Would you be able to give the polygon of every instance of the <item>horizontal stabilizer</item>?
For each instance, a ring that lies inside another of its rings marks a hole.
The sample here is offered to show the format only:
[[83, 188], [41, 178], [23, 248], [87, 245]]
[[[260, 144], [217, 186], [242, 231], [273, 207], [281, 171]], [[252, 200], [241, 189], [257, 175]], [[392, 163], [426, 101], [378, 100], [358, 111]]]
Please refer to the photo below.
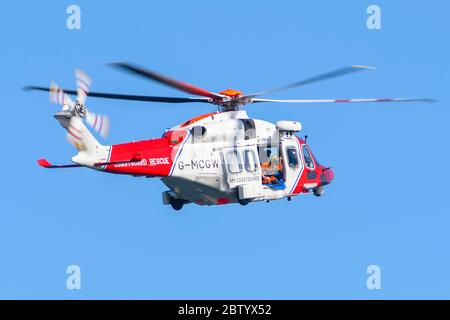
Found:
[[[57, 168], [69, 168], [84, 167], [83, 165], [77, 164], [58, 165], [54, 165], [52, 164], [47, 160], [43, 158], [36, 161], [41, 167], [52, 169]], [[94, 166], [105, 166], [110, 165], [121, 164], [137, 162], [141, 161], [141, 157], [139, 153], [137, 153], [129, 160], [120, 161], [108, 162], [103, 162], [95, 163]]]
[[69, 168], [82, 167], [81, 165], [77, 164], [58, 165], [53, 165], [45, 159], [40, 159], [36, 161], [39, 163], [37, 164], [42, 167], [51, 169], [58, 168]]

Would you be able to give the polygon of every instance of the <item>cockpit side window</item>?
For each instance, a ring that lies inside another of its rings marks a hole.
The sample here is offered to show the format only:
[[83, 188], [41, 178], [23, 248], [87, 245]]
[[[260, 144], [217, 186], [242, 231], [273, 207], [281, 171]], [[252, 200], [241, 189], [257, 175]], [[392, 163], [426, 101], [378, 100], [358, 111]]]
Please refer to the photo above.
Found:
[[311, 170], [315, 168], [315, 165], [311, 154], [307, 146], [305, 145], [302, 146], [303, 155], [305, 163], [305, 165], [308, 169], [312, 169]]
[[293, 148], [289, 148], [285, 151], [287, 152], [288, 162], [289, 166], [294, 168], [298, 166], [299, 162], [298, 156], [297, 149]]

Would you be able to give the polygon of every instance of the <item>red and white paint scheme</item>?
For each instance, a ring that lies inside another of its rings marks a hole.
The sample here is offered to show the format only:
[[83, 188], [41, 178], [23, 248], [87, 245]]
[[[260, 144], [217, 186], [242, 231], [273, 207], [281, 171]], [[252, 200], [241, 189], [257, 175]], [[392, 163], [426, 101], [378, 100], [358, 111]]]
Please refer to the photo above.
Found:
[[[429, 102], [429, 99], [411, 99], [407, 98], [377, 99], [289, 100], [261, 99], [258, 96], [316, 82], [369, 68], [361, 66], [343, 68], [282, 87], [250, 95], [231, 89], [216, 93], [125, 63], [117, 63], [116, 67], [200, 97], [190, 98], [161, 97], [89, 92], [91, 80], [85, 73], [76, 70], [77, 90], [63, 90], [52, 83], [52, 87], [27, 87], [36, 90], [49, 91], [51, 101], [63, 106], [54, 116], [67, 131], [67, 139], [79, 151], [72, 159], [73, 164], [63, 165], [53, 165], [43, 158], [37, 161], [44, 168], [62, 168], [85, 167], [109, 173], [160, 178], [169, 190], [163, 193], [163, 203], [172, 205], [175, 210], [180, 210], [185, 204], [192, 203], [203, 205], [220, 205], [234, 203], [245, 205], [252, 202], [274, 200], [284, 198], [291, 200], [294, 196], [305, 194], [323, 195], [325, 186], [331, 183], [334, 178], [333, 170], [317, 162], [305, 140], [295, 135], [301, 130], [301, 123], [294, 121], [279, 121], [275, 124], [261, 120], [249, 118], [247, 112], [238, 107], [255, 102], [278, 102], [301, 103], [330, 102]], [[88, 111], [85, 105], [86, 95], [103, 98], [158, 102], [181, 103], [193, 102], [214, 104], [218, 106], [218, 111], [193, 118], [164, 132], [161, 138], [103, 146], [86, 127], [84, 121], [101, 135], [106, 136], [109, 128], [108, 117]], [[67, 94], [77, 94], [75, 103]]]

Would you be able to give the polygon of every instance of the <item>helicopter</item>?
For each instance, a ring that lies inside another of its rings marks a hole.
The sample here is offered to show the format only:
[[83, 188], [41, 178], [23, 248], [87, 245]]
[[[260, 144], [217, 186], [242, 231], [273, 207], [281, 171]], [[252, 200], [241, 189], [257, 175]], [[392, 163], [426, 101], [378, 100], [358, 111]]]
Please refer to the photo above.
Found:
[[[163, 205], [171, 205], [174, 210], [181, 210], [184, 205], [192, 203], [205, 206], [238, 203], [242, 205], [260, 201], [268, 201], [286, 198], [290, 201], [293, 197], [304, 194], [323, 195], [325, 187], [334, 180], [333, 168], [320, 164], [304, 138], [297, 135], [303, 129], [299, 121], [283, 120], [274, 123], [249, 117], [243, 106], [255, 103], [342, 103], [430, 102], [434, 100], [419, 98], [400, 98], [293, 100], [267, 99], [262, 96], [374, 68], [368, 66], [356, 65], [342, 68], [287, 85], [247, 95], [237, 90], [229, 89], [216, 93], [160, 74], [127, 62], [111, 63], [114, 68], [157, 82], [195, 96], [191, 97], [170, 97], [94, 92], [90, 92], [91, 78], [79, 69], [75, 71], [77, 90], [65, 90], [52, 82], [51, 87], [29, 86], [24, 89], [50, 92], [50, 102], [61, 105], [62, 109], [53, 115], [67, 132], [66, 138], [78, 151], [70, 164], [55, 165], [43, 158], [37, 161], [41, 167], [52, 169], [84, 167], [108, 173], [160, 179], [169, 189], [161, 194]], [[104, 138], [109, 132], [109, 120], [107, 116], [90, 112], [85, 103], [87, 96], [99, 98], [162, 103], [208, 103], [217, 107], [216, 111], [194, 117], [163, 132], [162, 137], [109, 145], [102, 145], [84, 123], [89, 125]], [[68, 95], [76, 95], [75, 101]]]

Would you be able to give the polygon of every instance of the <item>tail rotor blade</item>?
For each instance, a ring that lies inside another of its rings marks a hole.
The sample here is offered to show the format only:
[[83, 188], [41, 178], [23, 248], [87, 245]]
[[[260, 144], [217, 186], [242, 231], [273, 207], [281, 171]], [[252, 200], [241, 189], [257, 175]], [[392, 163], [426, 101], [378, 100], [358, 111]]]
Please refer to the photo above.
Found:
[[107, 137], [109, 133], [110, 121], [108, 117], [104, 115], [98, 114], [92, 112], [88, 112], [86, 116], [86, 122], [97, 132], [104, 138], [106, 138]]
[[73, 105], [73, 101], [72, 100], [56, 83], [52, 82], [49, 91], [49, 97], [51, 102], [62, 106], [69, 105], [67, 106], [71, 106]]
[[84, 103], [87, 95], [89, 94], [89, 89], [92, 82], [92, 80], [87, 74], [82, 71], [78, 69], [75, 70], [75, 71], [77, 87], [77, 99], [82, 103]]

